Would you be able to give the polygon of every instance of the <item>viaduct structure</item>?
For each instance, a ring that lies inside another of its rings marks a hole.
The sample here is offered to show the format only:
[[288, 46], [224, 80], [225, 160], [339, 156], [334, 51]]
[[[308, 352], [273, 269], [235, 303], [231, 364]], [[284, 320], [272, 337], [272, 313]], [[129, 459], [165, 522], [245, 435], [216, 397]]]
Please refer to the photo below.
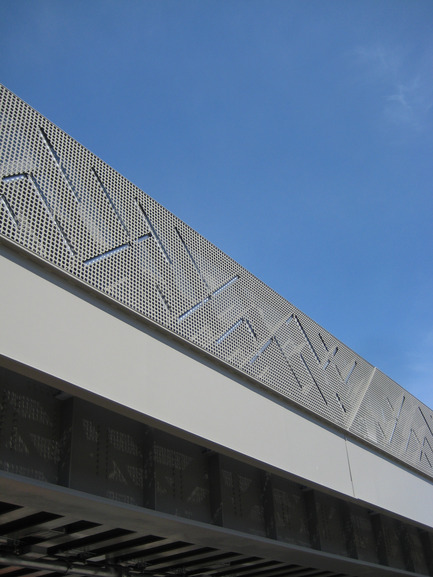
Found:
[[101, 577], [337, 577], [433, 575], [433, 414], [431, 410], [45, 118], [5, 88], [0, 91], [0, 574], [9, 577], [58, 577], [65, 574]]

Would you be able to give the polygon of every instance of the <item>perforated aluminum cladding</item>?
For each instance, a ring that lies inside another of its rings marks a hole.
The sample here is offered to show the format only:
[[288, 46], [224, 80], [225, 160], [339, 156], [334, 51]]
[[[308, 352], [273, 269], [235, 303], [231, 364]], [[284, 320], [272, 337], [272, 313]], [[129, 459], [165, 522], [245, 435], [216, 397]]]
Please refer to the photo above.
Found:
[[287, 399], [433, 478], [433, 416], [432, 411], [204, 238], [5, 88], [1, 87], [0, 165], [1, 175], [0, 202], [0, 235], [77, 278], [120, 303], [237, 369]]

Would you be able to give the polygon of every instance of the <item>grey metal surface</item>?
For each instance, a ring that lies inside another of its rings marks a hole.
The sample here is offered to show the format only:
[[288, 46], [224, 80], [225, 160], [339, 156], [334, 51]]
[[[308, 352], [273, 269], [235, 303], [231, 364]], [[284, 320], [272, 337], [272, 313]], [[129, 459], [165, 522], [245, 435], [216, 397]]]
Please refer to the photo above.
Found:
[[[43, 575], [55, 577], [64, 574], [93, 575], [103, 577], [112, 577], [116, 575], [152, 577], [200, 576], [219, 577], [305, 577], [311, 575], [318, 577], [384, 577], [433, 575], [431, 567], [422, 563], [408, 568], [371, 562], [363, 556], [349, 557], [230, 530], [95, 497], [91, 495], [22, 478], [0, 472], [2, 491], [0, 502], [0, 573], [16, 577]], [[431, 548], [431, 536], [427, 534], [426, 546]], [[384, 550], [389, 551], [385, 542]]]
[[[64, 515], [57, 515], [0, 501], [0, 572], [18, 577], [35, 572], [48, 576], [62, 574], [108, 577], [136, 576], [161, 577], [180, 575], [223, 575], [269, 577], [276, 575], [320, 575], [324, 577], [336, 577], [337, 573], [256, 556], [241, 555], [235, 551], [203, 546], [175, 538], [135, 531], [96, 523], [92, 520]], [[8, 520], [13, 515], [14, 521]]]
[[[433, 575], [433, 527], [420, 524], [360, 501], [311, 486], [240, 460], [120, 414], [111, 408], [105, 408], [4, 368], [0, 368], [0, 574], [2, 565], [50, 574], [66, 572], [99, 577], [121, 577], [121, 573], [165, 577], [206, 575], [217, 577], [239, 576], [276, 577], [273, 573], [303, 575], [310, 571], [352, 575]], [[406, 486], [407, 500], [411, 500], [412, 488]]]
[[31, 252], [123, 305], [237, 369], [285, 398], [433, 478], [433, 412], [400, 386], [375, 368], [172, 214], [5, 88], [1, 86], [0, 127], [0, 236]]

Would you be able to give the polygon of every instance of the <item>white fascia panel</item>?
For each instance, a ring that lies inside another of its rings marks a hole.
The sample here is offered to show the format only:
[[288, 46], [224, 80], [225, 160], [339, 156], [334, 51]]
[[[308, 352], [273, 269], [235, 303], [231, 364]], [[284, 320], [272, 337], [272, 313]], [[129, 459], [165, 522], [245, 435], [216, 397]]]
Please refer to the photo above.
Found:
[[186, 432], [312, 482], [348, 494], [352, 492], [344, 436], [316, 423], [255, 390], [249, 385], [213, 366], [200, 357], [187, 352], [169, 340], [163, 340], [142, 327], [124, 321], [77, 295], [43, 277], [2, 256], [1, 261], [2, 294], [0, 354], [127, 407]]
[[381, 457], [368, 448], [348, 439], [347, 447], [353, 482], [355, 497], [361, 501], [419, 522], [431, 527], [433, 526], [433, 483], [426, 479], [384, 457]]
[[112, 314], [92, 296], [77, 289], [71, 291], [65, 280], [54, 277], [46, 270], [41, 274], [36, 265], [24, 262], [4, 249], [0, 259], [0, 277], [2, 281], [2, 294], [0, 315], [0, 353], [6, 357], [109, 400], [192, 435], [304, 480], [403, 516], [425, 525], [433, 526], [433, 485], [427, 481], [357, 443], [347, 441], [343, 435], [326, 427], [259, 392], [250, 385], [170, 340], [166, 339], [120, 312]]

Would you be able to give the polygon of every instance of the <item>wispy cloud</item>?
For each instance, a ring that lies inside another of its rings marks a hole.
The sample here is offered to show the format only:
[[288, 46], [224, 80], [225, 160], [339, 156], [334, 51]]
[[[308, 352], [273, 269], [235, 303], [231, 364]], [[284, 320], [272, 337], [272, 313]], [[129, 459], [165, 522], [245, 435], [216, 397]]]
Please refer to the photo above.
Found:
[[386, 76], [393, 76], [397, 74], [401, 66], [400, 58], [397, 50], [388, 50], [381, 46], [378, 45], [374, 46], [359, 46], [354, 51], [355, 57], [360, 65], [365, 65], [367, 74], [371, 79], [382, 79]]
[[414, 54], [397, 47], [391, 48], [377, 45], [359, 47], [354, 51], [355, 61], [363, 82], [367, 85], [374, 88], [378, 95], [378, 102], [381, 107], [385, 119], [395, 124], [408, 127], [417, 130], [422, 130], [433, 106], [433, 82], [431, 74], [431, 63], [425, 52]]

